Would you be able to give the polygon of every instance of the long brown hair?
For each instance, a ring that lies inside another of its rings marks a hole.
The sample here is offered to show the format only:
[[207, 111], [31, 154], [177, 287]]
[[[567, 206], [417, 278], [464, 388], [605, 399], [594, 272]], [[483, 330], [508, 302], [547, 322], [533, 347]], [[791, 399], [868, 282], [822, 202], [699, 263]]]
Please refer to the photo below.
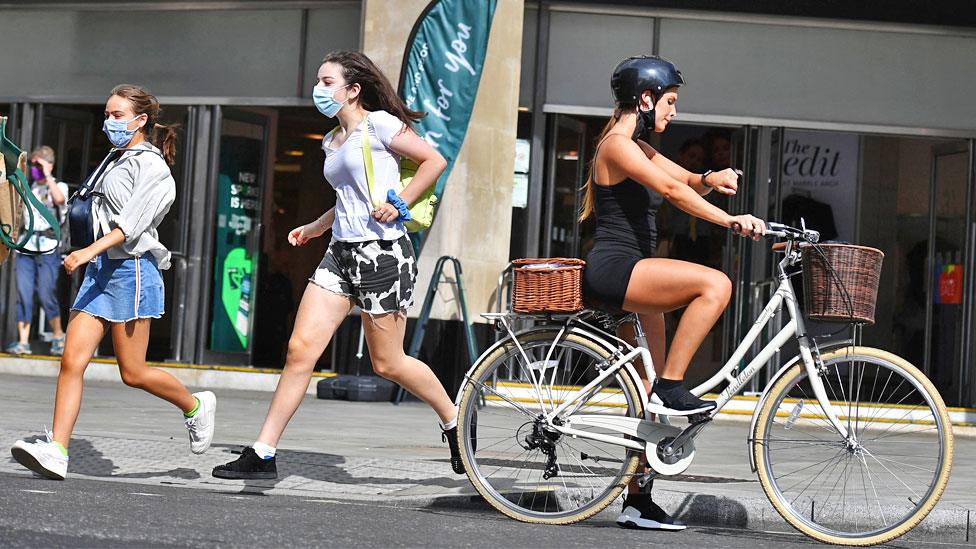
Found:
[[624, 108], [633, 108], [629, 106], [625, 107], [618, 107], [614, 110], [613, 114], [595, 140], [595, 145], [597, 148], [590, 162], [589, 173], [587, 179], [582, 188], [584, 194], [579, 216], [579, 221], [582, 222], [589, 218], [593, 213], [595, 208], [595, 201], [593, 187], [593, 175], [599, 144], [607, 135], [620, 119]]
[[358, 100], [364, 109], [368, 111], [383, 110], [397, 117], [408, 127], [412, 129], [414, 123], [426, 116], [425, 112], [411, 110], [397, 94], [391, 83], [376, 65], [365, 55], [359, 52], [351, 51], [336, 51], [328, 54], [323, 58], [322, 63], [334, 63], [340, 65], [343, 70], [343, 76], [347, 84], [359, 84], [361, 89]]
[[113, 88], [109, 97], [118, 96], [127, 99], [132, 105], [136, 115], [147, 114], [147, 123], [141, 130], [148, 141], [160, 149], [167, 163], [171, 165], [175, 163], [176, 145], [176, 131], [179, 125], [175, 124], [165, 125], [158, 122], [162, 111], [161, 107], [157, 98], [142, 87], [129, 84], [120, 84]]

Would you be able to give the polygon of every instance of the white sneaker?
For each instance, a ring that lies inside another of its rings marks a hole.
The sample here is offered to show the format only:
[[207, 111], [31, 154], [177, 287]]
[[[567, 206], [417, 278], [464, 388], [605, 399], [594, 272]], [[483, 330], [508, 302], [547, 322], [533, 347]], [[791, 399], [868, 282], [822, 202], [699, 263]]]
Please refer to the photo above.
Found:
[[52, 434], [47, 432], [47, 441], [28, 442], [21, 440], [15, 442], [11, 449], [11, 454], [16, 461], [37, 475], [54, 480], [64, 480], [67, 472], [68, 457], [62, 454], [53, 442]]
[[210, 447], [214, 432], [215, 422], [216, 400], [214, 393], [207, 391], [192, 394], [199, 400], [200, 405], [196, 414], [191, 418], [185, 418], [185, 424], [189, 433], [191, 451], [195, 454], [202, 454]]

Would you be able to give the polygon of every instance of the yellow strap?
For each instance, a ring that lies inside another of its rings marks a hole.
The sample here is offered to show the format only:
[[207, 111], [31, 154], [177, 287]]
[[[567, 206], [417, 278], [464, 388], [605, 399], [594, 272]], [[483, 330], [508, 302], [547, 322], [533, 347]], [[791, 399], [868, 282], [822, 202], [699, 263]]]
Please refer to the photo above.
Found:
[[373, 169], [373, 165], [371, 157], [371, 150], [368, 137], [368, 116], [363, 119], [360, 126], [362, 151], [366, 173], [367, 183], [371, 204], [374, 208], [378, 205], [375, 199], [373, 182], [375, 178]]

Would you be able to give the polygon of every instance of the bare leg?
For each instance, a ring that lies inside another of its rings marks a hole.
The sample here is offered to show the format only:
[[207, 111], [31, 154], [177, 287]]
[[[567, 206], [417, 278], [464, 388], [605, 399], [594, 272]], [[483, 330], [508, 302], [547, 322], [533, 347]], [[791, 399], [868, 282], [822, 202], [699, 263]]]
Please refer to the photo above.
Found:
[[362, 319], [373, 368], [377, 374], [398, 384], [431, 406], [440, 419], [442, 424], [447, 424], [457, 418], [457, 409], [440, 382], [427, 365], [405, 353], [403, 347], [405, 331], [407, 321], [405, 315], [394, 313], [371, 316], [363, 312]]
[[17, 325], [18, 332], [19, 342], [23, 344], [27, 344], [29, 340], [29, 336], [31, 325], [29, 322], [18, 322]]
[[173, 404], [185, 412], [189, 412], [196, 407], [196, 400], [182, 383], [169, 373], [159, 369], [147, 367], [146, 359], [151, 319], [138, 319], [124, 323], [112, 323], [111, 328], [112, 338], [122, 380], [128, 386], [141, 389]]
[[108, 323], [85, 313], [74, 311], [69, 318], [65, 347], [57, 383], [53, 424], [53, 438], [67, 448], [79, 413], [83, 391], [83, 375], [100, 342], [108, 329]]
[[49, 320], [49, 324], [51, 328], [53, 333], [53, 337], [60, 339], [64, 334], [61, 324], [61, 319], [60, 315], [53, 317]]
[[648, 314], [669, 312], [686, 305], [674, 337], [663, 368], [656, 366], [656, 372], [664, 379], [681, 380], [699, 346], [725, 309], [731, 295], [731, 283], [726, 275], [719, 271], [689, 262], [659, 258], [641, 260], [635, 267], [630, 280], [624, 304], [625, 310]]
[[[639, 314], [639, 318], [648, 340], [648, 346], [650, 351], [655, 372], [659, 372], [665, 363], [665, 356], [666, 342], [664, 313], [655, 313], [653, 314]], [[618, 331], [618, 335], [623, 339], [636, 344], [632, 326], [628, 324], [623, 324]], [[640, 376], [645, 393], [649, 394], [651, 388], [639, 357], [634, 364]], [[629, 494], [636, 494], [641, 491], [636, 476], [629, 481], [627, 490]]]
[[352, 308], [353, 303], [350, 298], [333, 293], [309, 282], [299, 306], [292, 334], [289, 341], [286, 362], [275, 391], [264, 423], [257, 439], [261, 443], [276, 447], [285, 428], [305, 396], [315, 364], [331, 340], [336, 330]]

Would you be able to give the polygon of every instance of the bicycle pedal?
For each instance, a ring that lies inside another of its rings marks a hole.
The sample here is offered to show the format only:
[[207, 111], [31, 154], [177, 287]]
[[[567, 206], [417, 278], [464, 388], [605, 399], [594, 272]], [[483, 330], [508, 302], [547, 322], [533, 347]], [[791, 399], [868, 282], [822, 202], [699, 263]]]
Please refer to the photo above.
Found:
[[694, 414], [687, 416], [690, 425], [692, 425], [704, 423], [712, 419], [708, 412], [703, 412]]

